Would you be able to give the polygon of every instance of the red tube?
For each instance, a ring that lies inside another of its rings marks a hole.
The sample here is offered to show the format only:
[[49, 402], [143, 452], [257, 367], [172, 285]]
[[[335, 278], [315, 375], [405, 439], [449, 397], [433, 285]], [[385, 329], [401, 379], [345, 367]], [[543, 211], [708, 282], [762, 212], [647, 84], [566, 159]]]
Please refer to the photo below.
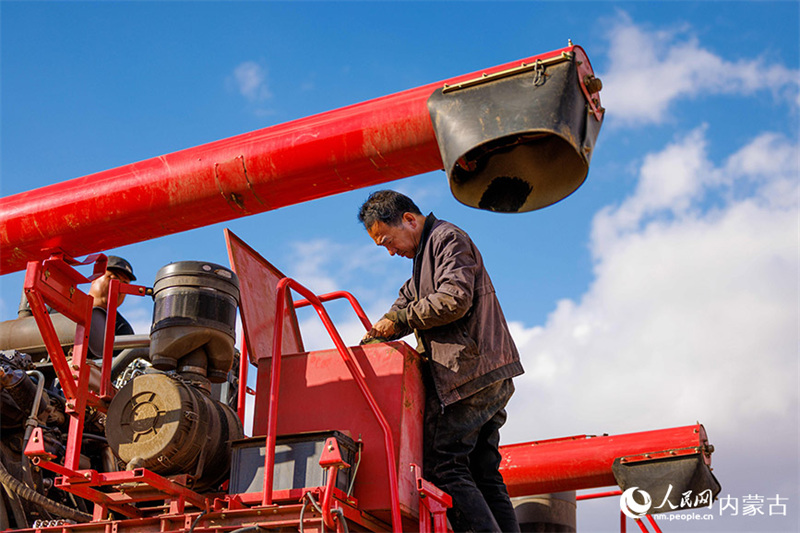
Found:
[[616, 458], [673, 451], [681, 455], [692, 449], [706, 453], [708, 442], [705, 430], [701, 424], [696, 425], [612, 436], [588, 437], [584, 435], [574, 437], [501, 446], [503, 458], [500, 471], [512, 497], [617, 485], [612, 471], [612, 464]]
[[[426, 101], [444, 83], [453, 84], [519, 66], [519, 61], [316, 115], [0, 199], [0, 275], [23, 269], [27, 261], [43, 259], [56, 250], [73, 257], [130, 244], [418, 174], [443, 168]], [[578, 47], [569, 47], [520, 60], [526, 63], [555, 56]]]

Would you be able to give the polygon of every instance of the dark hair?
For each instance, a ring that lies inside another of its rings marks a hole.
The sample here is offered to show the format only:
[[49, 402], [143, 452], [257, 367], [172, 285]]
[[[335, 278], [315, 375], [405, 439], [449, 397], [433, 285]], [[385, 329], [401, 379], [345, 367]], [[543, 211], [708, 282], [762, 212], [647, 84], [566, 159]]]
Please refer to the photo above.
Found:
[[391, 190], [380, 190], [372, 193], [360, 208], [358, 216], [358, 220], [369, 230], [375, 223], [379, 221], [392, 226], [400, 225], [403, 214], [407, 212], [415, 214], [421, 214], [421, 212], [414, 202], [406, 196], [398, 192]]

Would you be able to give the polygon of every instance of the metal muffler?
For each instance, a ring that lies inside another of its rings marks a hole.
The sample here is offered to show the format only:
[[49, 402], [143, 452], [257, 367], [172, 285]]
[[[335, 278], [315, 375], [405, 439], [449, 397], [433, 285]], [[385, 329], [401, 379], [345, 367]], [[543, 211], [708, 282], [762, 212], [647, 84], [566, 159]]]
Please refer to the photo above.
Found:
[[184, 261], [169, 264], [158, 271], [154, 286], [154, 311], [150, 339], [150, 359], [155, 368], [166, 371], [174, 370], [180, 373], [205, 377], [213, 383], [225, 382], [234, 358], [235, 322], [239, 296], [238, 278], [230, 269], [212, 263], [196, 261]]
[[502, 72], [442, 88], [429, 97], [428, 106], [452, 193], [459, 201], [471, 207], [500, 212], [524, 212], [542, 208], [559, 201], [573, 192], [585, 181], [593, 148], [602, 123], [603, 114], [598, 95], [602, 85], [593, 75], [587, 59], [578, 46], [571, 52]]

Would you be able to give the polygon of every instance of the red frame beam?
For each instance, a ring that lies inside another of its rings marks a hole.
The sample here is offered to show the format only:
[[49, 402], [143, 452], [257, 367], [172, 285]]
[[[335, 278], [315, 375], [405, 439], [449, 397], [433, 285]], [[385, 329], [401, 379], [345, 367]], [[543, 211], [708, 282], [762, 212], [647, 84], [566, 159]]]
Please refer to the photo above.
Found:
[[612, 464], [616, 458], [652, 458], [702, 453], [706, 464], [710, 464], [710, 448], [705, 430], [701, 424], [611, 436], [586, 437], [586, 435], [502, 446], [500, 450], [503, 457], [500, 471], [512, 497], [610, 486], [617, 484], [612, 472]]
[[0, 274], [21, 270], [29, 260], [39, 260], [59, 250], [75, 257], [172, 234], [368, 186], [440, 169], [442, 162], [427, 106], [429, 96], [445, 84], [451, 85], [574, 51], [581, 58], [582, 70], [592, 70], [581, 47], [571, 46], [369, 101], [78, 178], [0, 199], [0, 247], [5, 251], [0, 258]]

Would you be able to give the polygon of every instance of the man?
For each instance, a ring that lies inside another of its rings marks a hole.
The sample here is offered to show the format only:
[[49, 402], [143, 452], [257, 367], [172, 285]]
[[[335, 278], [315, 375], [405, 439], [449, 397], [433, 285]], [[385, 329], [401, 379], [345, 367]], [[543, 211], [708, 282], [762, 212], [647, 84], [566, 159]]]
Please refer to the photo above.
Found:
[[[106, 272], [92, 282], [88, 294], [93, 297], [93, 316], [89, 349], [96, 358], [102, 354], [103, 332], [108, 305], [109, 287], [111, 279], [116, 279], [125, 284], [136, 280], [131, 264], [123, 258], [117, 256], [108, 255]], [[115, 325], [115, 336], [134, 334], [134, 330], [125, 318], [117, 311]], [[126, 294], [120, 293], [118, 297], [117, 306], [121, 306], [125, 298]], [[98, 322], [94, 321], [96, 315]]]
[[426, 403], [423, 434], [423, 470], [426, 477], [453, 497], [453, 508], [447, 512], [454, 531], [511, 532], [520, 531], [505, 485], [500, 474], [499, 429], [506, 420], [505, 406], [514, 390], [511, 378], [523, 372], [519, 357], [480, 254], [467, 234], [452, 224], [437, 219], [431, 214], [425, 217], [411, 199], [397, 192], [388, 190], [374, 192], [360, 208], [359, 218], [376, 244], [385, 247], [392, 256], [399, 255], [413, 260], [413, 275], [403, 286], [395, 303], [365, 336], [362, 342], [397, 339], [414, 331], [417, 335], [424, 362], [422, 372], [426, 387]]

